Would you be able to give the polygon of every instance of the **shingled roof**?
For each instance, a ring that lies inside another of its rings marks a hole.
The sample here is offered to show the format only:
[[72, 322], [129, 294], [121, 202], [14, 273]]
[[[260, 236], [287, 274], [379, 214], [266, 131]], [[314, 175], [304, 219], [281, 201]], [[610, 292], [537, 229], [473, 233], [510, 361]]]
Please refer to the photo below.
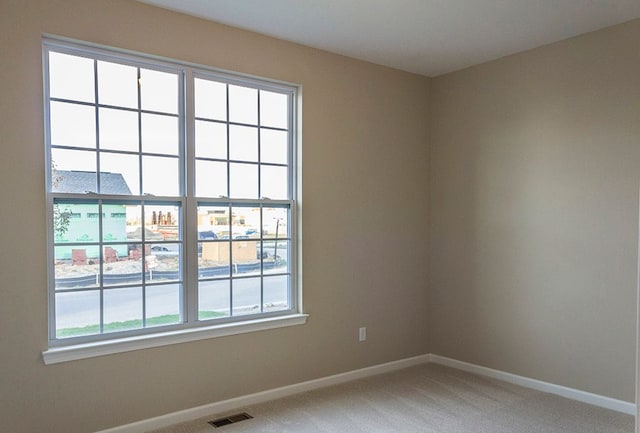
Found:
[[[88, 191], [92, 191], [96, 192], [96, 172], [86, 171], [75, 171], [55, 170], [53, 174], [54, 184], [52, 188], [53, 192], [74, 193], [84, 193]], [[132, 194], [123, 176], [119, 173], [100, 172], [100, 194], [125, 195], [130, 195]]]

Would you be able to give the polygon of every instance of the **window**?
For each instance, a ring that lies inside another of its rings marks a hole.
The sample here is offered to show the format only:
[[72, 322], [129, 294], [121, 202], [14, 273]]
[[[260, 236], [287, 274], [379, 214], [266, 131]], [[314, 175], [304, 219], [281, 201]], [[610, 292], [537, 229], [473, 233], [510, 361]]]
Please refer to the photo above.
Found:
[[175, 63], [46, 39], [44, 46], [47, 178], [50, 266], [49, 281], [50, 347], [73, 345], [141, 335], [286, 316], [298, 313], [296, 143], [294, 130], [297, 87]]

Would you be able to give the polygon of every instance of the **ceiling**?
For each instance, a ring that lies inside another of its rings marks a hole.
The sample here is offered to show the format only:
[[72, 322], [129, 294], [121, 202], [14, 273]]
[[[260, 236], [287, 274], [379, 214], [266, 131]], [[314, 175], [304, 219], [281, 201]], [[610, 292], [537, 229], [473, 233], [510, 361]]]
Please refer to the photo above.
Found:
[[435, 76], [557, 41], [640, 17], [640, 0], [139, 0], [147, 3], [309, 46], [395, 68], [428, 76]]

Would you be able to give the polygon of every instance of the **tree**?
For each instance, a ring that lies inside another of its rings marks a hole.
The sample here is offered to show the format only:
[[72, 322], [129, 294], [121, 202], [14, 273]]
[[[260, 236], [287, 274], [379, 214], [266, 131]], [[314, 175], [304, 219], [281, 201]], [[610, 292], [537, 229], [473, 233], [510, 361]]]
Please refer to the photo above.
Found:
[[[67, 233], [70, 223], [72, 213], [68, 206], [62, 209], [60, 204], [55, 203], [53, 207], [53, 226], [55, 237], [62, 238]], [[52, 189], [55, 189], [59, 185], [63, 178], [56, 169], [55, 162], [52, 162]]]

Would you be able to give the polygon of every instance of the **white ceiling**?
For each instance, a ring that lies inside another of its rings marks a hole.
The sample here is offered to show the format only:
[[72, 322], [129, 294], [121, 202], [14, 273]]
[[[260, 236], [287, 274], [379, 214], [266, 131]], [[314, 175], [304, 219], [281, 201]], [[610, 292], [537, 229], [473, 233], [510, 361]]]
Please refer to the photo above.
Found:
[[387, 66], [429, 76], [435, 76], [616, 24], [640, 17], [640, 0], [139, 0], [147, 3], [201, 17], [214, 21]]

